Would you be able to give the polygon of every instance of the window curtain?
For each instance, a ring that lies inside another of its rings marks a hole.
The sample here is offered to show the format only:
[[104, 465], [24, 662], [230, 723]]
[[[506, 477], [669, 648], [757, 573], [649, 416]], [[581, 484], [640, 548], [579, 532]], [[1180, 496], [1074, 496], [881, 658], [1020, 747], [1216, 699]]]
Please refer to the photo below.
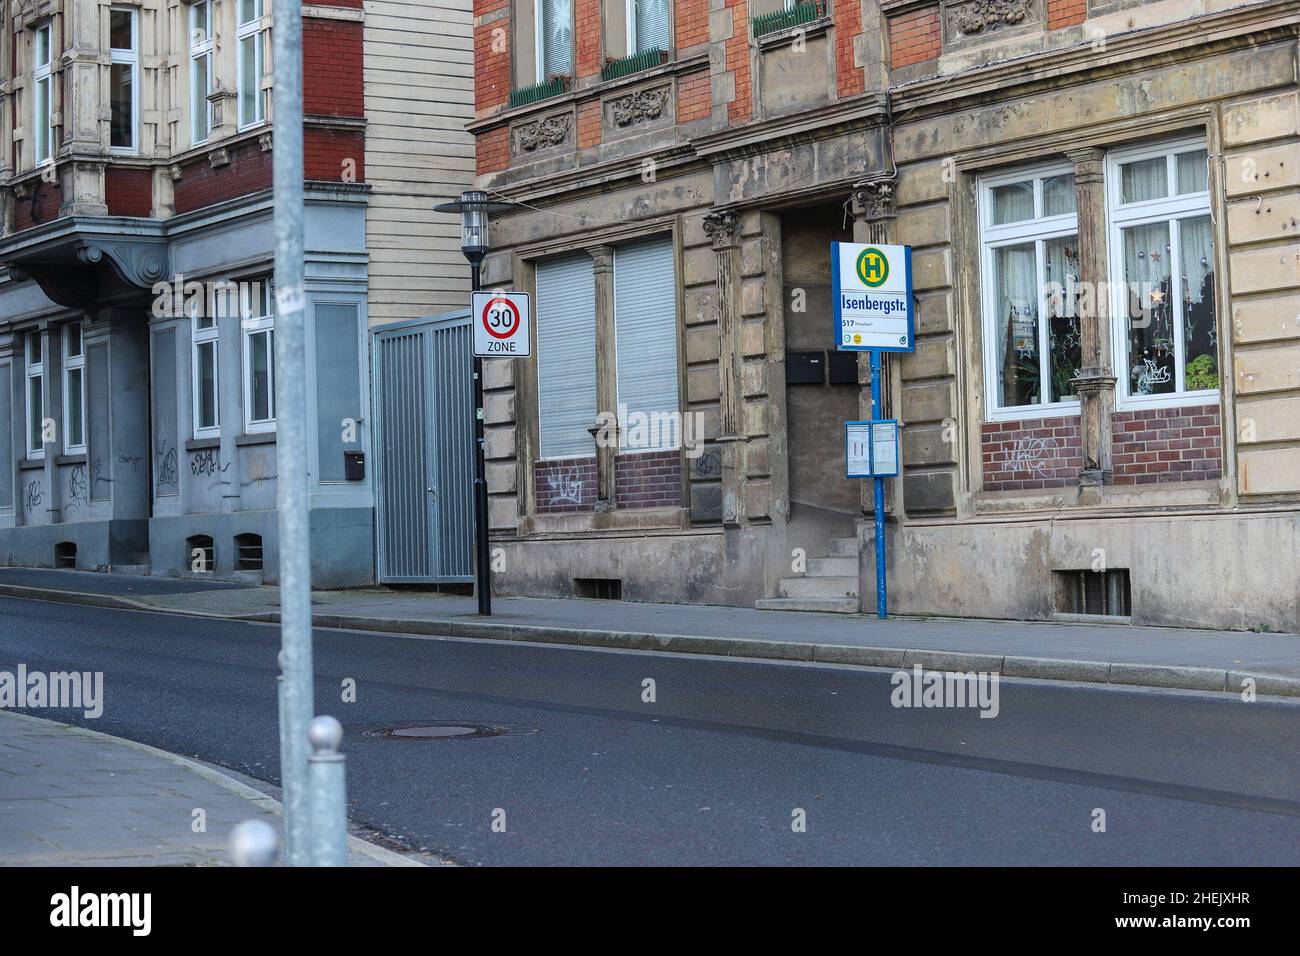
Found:
[[1217, 320], [1215, 304], [1214, 248], [1212, 223], [1209, 216], [1179, 221], [1182, 272], [1184, 333], [1185, 337], [1185, 364], [1184, 377], [1186, 391], [1219, 388], [1217, 353]]
[[996, 300], [998, 364], [1000, 379], [1001, 407], [1011, 407], [1034, 403], [1038, 400], [1040, 374], [1038, 321], [1039, 317], [1036, 248], [1034, 242], [1021, 245], [998, 248], [994, 254]]
[[670, 16], [668, 0], [634, 0], [635, 8], [635, 29], [636, 53], [654, 49], [668, 50], [670, 46]]
[[542, 39], [543, 45], [542, 58], [544, 79], [554, 76], [572, 76], [572, 52], [573, 44], [571, 0], [538, 0], [542, 5]]

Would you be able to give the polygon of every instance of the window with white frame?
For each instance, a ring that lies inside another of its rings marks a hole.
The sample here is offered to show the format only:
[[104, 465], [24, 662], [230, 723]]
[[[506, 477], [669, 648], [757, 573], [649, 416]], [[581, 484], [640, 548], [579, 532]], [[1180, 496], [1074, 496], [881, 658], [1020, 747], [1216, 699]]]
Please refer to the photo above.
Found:
[[572, 0], [536, 0], [535, 14], [537, 81], [541, 82], [556, 76], [572, 76], [573, 34]]
[[215, 310], [210, 309], [199, 295], [187, 304], [191, 320], [193, 433], [195, 438], [214, 437], [220, 435], [219, 400], [220, 368], [218, 325]]
[[241, 283], [241, 320], [243, 344], [244, 416], [246, 433], [270, 432], [275, 430], [275, 387], [273, 282], [268, 278]]
[[190, 102], [191, 126], [191, 144], [200, 144], [206, 142], [210, 134], [212, 110], [208, 97], [212, 90], [214, 43], [211, 0], [201, 0], [189, 7]]
[[238, 0], [237, 16], [238, 81], [237, 100], [240, 129], [265, 121], [265, 100], [261, 86], [264, 67], [264, 31], [262, 25], [264, 14], [264, 0]]
[[667, 50], [670, 46], [670, 31], [671, 17], [669, 0], [627, 0], [627, 11], [628, 49], [629, 53], [639, 53], [654, 49]]
[[537, 264], [535, 278], [538, 314], [548, 317], [537, 329], [538, 403], [540, 454], [541, 458], [568, 458], [592, 456], [595, 452], [594, 440], [588, 430], [596, 424], [595, 285], [592, 259], [585, 252], [546, 260]]
[[1111, 153], [1107, 160], [1107, 183], [1113, 328], [1120, 405], [1167, 405], [1214, 396], [1219, 389], [1218, 330], [1216, 307], [1214, 230], [1210, 210], [1207, 151], [1203, 139]]
[[1077, 202], [1073, 169], [1069, 165], [984, 178], [979, 189], [986, 389], [989, 419], [1022, 417], [1025, 413], [1048, 413], [1077, 405], [1073, 380], [1079, 369], [1081, 354], [1079, 319], [1080, 304]]
[[63, 424], [64, 450], [66, 454], [82, 453], [86, 451], [85, 424], [86, 420], [85, 359], [82, 327], [80, 323], [72, 323], [62, 328]]
[[52, 26], [46, 23], [35, 30], [33, 54], [33, 134], [34, 164], [40, 164], [53, 159], [53, 125], [52, 38]]
[[27, 457], [31, 459], [44, 459], [44, 399], [43, 340], [41, 331], [32, 331], [25, 336], [26, 410]]
[[138, 41], [138, 19], [135, 10], [115, 7], [109, 9], [110, 69], [110, 146], [116, 152], [133, 152], [137, 151], [138, 79], [139, 62]]

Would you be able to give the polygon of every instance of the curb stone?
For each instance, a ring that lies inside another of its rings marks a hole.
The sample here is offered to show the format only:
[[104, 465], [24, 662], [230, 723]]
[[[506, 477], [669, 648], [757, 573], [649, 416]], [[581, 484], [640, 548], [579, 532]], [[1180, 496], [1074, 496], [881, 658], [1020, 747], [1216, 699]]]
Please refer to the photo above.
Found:
[[[343, 614], [313, 613], [313, 627], [395, 634], [708, 655], [724, 657], [906, 669], [917, 663], [926, 669], [997, 672], [1009, 677], [1239, 694], [1244, 679], [1254, 679], [1258, 695], [1300, 697], [1300, 677], [1188, 666], [992, 655], [979, 653], [762, 640], [758, 639], [576, 629], [535, 625], [436, 620], [349, 617]], [[115, 596], [0, 584], [0, 596], [245, 622], [279, 624], [280, 614], [274, 611], [228, 614], [161, 607], [143, 601]]]

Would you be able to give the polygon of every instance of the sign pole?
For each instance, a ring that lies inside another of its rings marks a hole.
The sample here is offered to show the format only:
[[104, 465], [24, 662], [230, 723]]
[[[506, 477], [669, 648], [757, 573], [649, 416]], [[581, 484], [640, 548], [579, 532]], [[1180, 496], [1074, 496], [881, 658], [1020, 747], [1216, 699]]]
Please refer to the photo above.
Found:
[[[475, 421], [475, 479], [474, 483], [475, 515], [476, 589], [478, 603], [479, 616], [491, 616], [491, 586], [488, 544], [488, 527], [489, 515], [487, 486], [485, 474], [485, 434], [483, 380], [483, 360], [479, 355], [473, 355], [473, 368]], [[481, 263], [474, 262], [471, 269], [472, 293], [481, 290]], [[472, 315], [471, 322], [479, 322], [478, 315]]]
[[[873, 477], [874, 493], [875, 555], [877, 587], [877, 615], [879, 619], [887, 619], [888, 613], [884, 505], [884, 478]], [[878, 421], [882, 418], [881, 383], [882, 376], [881, 355], [880, 350], [872, 350], [870, 354], [872, 417], [873, 421]]]

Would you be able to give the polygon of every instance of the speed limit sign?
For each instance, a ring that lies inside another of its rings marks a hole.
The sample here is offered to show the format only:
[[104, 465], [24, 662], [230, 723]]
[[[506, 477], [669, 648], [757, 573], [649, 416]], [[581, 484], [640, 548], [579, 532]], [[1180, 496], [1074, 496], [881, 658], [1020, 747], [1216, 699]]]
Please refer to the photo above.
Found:
[[530, 297], [527, 293], [503, 292], [476, 292], [472, 294], [473, 354], [477, 357], [522, 357], [531, 355], [531, 320]]

